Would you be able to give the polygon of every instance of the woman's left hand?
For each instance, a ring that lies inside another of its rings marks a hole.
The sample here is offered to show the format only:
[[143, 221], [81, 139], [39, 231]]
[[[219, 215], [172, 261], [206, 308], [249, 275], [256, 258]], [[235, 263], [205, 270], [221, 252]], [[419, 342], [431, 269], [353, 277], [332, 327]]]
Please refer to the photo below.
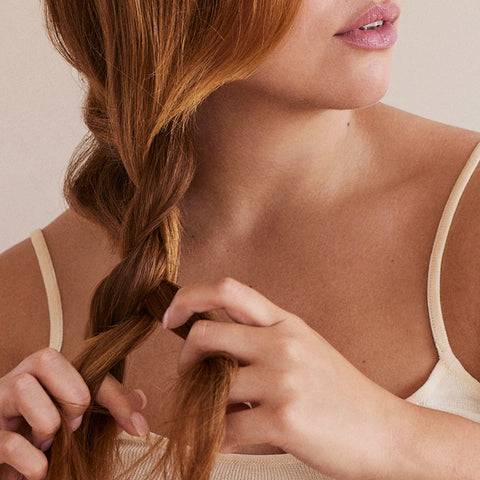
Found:
[[240, 367], [228, 401], [233, 404], [249, 402], [254, 408], [227, 413], [227, 427], [224, 447], [266, 443], [279, 447], [319, 471], [337, 478], [388, 478], [391, 471], [395, 424], [402, 413], [404, 401], [385, 390], [362, 374], [322, 337], [297, 316], [282, 309], [253, 289], [229, 277], [213, 282], [204, 282], [179, 288], [164, 317], [165, 328], [178, 328], [195, 312], [223, 309], [234, 322], [199, 320], [193, 326], [180, 353], [179, 372], [185, 371], [206, 353], [224, 351], [234, 356], [239, 362]]

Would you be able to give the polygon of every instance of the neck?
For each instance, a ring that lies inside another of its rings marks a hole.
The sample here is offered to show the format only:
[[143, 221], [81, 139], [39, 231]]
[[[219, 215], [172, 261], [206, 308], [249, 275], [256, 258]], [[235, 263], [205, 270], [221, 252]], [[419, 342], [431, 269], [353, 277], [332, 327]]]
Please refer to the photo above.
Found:
[[214, 92], [197, 110], [197, 128], [195, 143], [198, 165], [195, 177], [183, 201], [184, 208], [205, 229], [205, 222], [243, 233], [253, 230], [258, 222], [264, 221], [278, 211], [285, 212], [288, 208], [297, 209], [302, 205], [325, 204], [339, 198], [348, 196], [358, 185], [358, 179], [365, 176], [365, 160], [369, 145], [359, 110], [321, 110], [289, 108], [264, 96], [258, 96], [250, 93], [247, 99], [231, 83]]

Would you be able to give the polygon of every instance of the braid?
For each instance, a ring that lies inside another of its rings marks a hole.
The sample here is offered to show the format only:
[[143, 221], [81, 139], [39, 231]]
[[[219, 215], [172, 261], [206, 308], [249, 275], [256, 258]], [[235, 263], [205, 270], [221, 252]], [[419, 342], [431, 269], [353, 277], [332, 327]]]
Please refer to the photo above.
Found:
[[[90, 317], [84, 349], [73, 362], [89, 388], [92, 400], [79, 429], [72, 433], [61, 402], [54, 400], [63, 422], [50, 450], [48, 480], [106, 480], [111, 478], [116, 459], [116, 423], [107, 410], [94, 401], [97, 393], [108, 372], [123, 383], [126, 357], [153, 333], [179, 286], [176, 282], [181, 253], [182, 219], [179, 203], [187, 191], [195, 173], [194, 114], [199, 104], [224, 83], [245, 78], [280, 40], [293, 22], [300, 3], [292, 0], [187, 0], [118, 2], [114, 0], [43, 0], [48, 34], [61, 55], [87, 79], [88, 88], [83, 107], [84, 120], [90, 132], [74, 152], [65, 178], [64, 195], [72, 209], [104, 227], [114, 247], [120, 252], [121, 261], [97, 287], [91, 300]], [[207, 480], [224, 436], [226, 402], [238, 365], [227, 353], [207, 356], [179, 379], [176, 385], [173, 419], [164, 453], [154, 470], [170, 478]], [[213, 319], [212, 314], [204, 313], [192, 315], [187, 324], [173, 331], [185, 339], [191, 325], [199, 319]], [[158, 441], [152, 448], [165, 446]]]
[[[193, 175], [192, 157], [186, 156], [182, 163], [174, 163], [171, 152], [178, 152], [179, 140], [173, 141], [168, 137], [162, 146], [155, 142], [151, 161], [147, 163], [132, 197], [124, 214], [119, 237], [123, 259], [97, 287], [91, 303], [89, 338], [83, 351], [73, 363], [87, 384], [94, 399], [105, 376], [110, 373], [122, 383], [124, 378], [126, 356], [151, 335], [156, 328], [178, 287], [175, 283], [177, 272], [181, 231], [181, 221], [177, 203], [187, 189]], [[202, 458], [209, 460], [206, 465], [200, 465], [186, 445], [192, 441], [192, 422], [181, 422], [171, 436], [166, 453], [155, 468], [163, 472], [181, 468], [181, 478], [202, 478], [211, 470], [213, 455], [221, 445], [225, 424], [224, 413], [231, 381], [236, 370], [236, 362], [229, 358], [210, 357], [181, 379], [177, 388], [179, 418], [190, 419], [195, 417], [197, 424], [210, 424], [210, 431], [193, 428], [202, 441], [194, 441], [193, 445], [202, 452]], [[57, 440], [52, 446], [49, 478], [68, 478], [68, 472], [75, 472], [80, 480], [77, 469], [78, 458], [85, 469], [83, 478], [109, 478], [114, 465], [114, 459], [110, 454], [113, 450], [115, 438], [115, 422], [106, 409], [92, 401], [91, 408], [85, 413], [81, 428], [68, 439], [68, 446]], [[204, 404], [199, 416], [198, 404], [192, 405], [188, 400], [193, 397], [209, 399], [212, 406], [206, 409]], [[212, 382], [220, 392], [212, 392], [212, 384], [197, 381], [198, 377], [205, 378], [223, 378], [227, 381]], [[188, 332], [188, 326], [179, 332], [184, 338]], [[161, 176], [167, 179], [160, 185], [155, 181]], [[190, 319], [210, 318], [204, 314]], [[66, 449], [72, 453], [67, 457], [62, 452]], [[179, 165], [187, 166], [179, 173]], [[189, 151], [186, 142], [182, 151]], [[98, 465], [98, 458], [103, 458], [102, 465]], [[228, 365], [231, 373], [225, 376]], [[175, 178], [179, 184], [174, 186]]]

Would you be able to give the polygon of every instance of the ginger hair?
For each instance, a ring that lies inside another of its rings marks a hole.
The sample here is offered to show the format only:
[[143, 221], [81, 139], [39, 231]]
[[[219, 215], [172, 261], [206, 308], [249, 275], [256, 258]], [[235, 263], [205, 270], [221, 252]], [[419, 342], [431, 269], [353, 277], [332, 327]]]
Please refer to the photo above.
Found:
[[[182, 218], [179, 202], [187, 191], [195, 172], [194, 134], [196, 108], [214, 91], [227, 83], [247, 78], [290, 29], [299, 10], [300, 0], [42, 0], [47, 34], [58, 52], [78, 71], [85, 88], [83, 118], [89, 132], [74, 151], [65, 176], [64, 195], [69, 206], [79, 214], [103, 227], [116, 250], [121, 253], [121, 261], [98, 285], [91, 301], [89, 325], [84, 349], [73, 362], [89, 388], [92, 399], [78, 431], [72, 432], [60, 401], [54, 400], [63, 421], [48, 453], [49, 463], [48, 480], [107, 480], [111, 477], [116, 459], [116, 422], [106, 409], [95, 402], [96, 393], [108, 372], [123, 383], [126, 357], [154, 332], [179, 286], [176, 282], [180, 257]], [[176, 408], [165, 451], [155, 469], [169, 478], [207, 480], [224, 439], [226, 402], [238, 365], [227, 353], [211, 353], [180, 378], [176, 385]], [[204, 312], [192, 316], [187, 324], [173, 331], [184, 338], [195, 320], [213, 318]]]

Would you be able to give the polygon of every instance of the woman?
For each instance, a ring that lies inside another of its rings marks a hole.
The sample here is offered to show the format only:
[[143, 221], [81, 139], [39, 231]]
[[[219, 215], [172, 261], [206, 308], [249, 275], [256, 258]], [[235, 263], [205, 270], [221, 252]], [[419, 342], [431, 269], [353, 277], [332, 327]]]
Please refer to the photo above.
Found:
[[[47, 251], [38, 232], [3, 254], [0, 260], [3, 329], [0, 392], [0, 473], [7, 479], [17, 471], [29, 479], [44, 478], [53, 467], [44, 452], [61, 464], [57, 442], [68, 445], [66, 422], [85, 440], [97, 441], [87, 430], [87, 407], [93, 399], [109, 411], [122, 430], [119, 442], [126, 467], [145, 451], [145, 439], [135, 437], [150, 432], [173, 439], [166, 425], [171, 418], [164, 387], [177, 370], [183, 374], [210, 352], [225, 352], [240, 364], [228, 390], [225, 438], [213, 472], [214, 478], [401, 478], [430, 479], [475, 478], [480, 464], [480, 394], [477, 334], [477, 220], [475, 212], [479, 179], [473, 172], [480, 157], [480, 133], [439, 124], [378, 103], [387, 90], [401, 2], [376, 3], [359, 0], [305, 0], [299, 4], [279, 2], [204, 2], [83, 2], [48, 0], [49, 29], [61, 52], [90, 82], [84, 118], [97, 143], [79, 152], [67, 178], [66, 192], [71, 208], [44, 229]], [[191, 315], [215, 309], [219, 321], [197, 321], [184, 341], [170, 331], [181, 327]], [[168, 303], [164, 279], [184, 286]], [[130, 478], [144, 478], [153, 459], [147, 457]], [[153, 331], [154, 322], [169, 304], [161, 329]], [[50, 301], [48, 309], [38, 260], [42, 266]], [[102, 450], [93, 449], [92, 459], [100, 469]], [[83, 340], [89, 321], [93, 341]], [[124, 374], [122, 360], [128, 352], [128, 367]], [[443, 269], [440, 307], [440, 264]], [[50, 252], [56, 276], [47, 261]], [[106, 478], [108, 467], [95, 478]]]

